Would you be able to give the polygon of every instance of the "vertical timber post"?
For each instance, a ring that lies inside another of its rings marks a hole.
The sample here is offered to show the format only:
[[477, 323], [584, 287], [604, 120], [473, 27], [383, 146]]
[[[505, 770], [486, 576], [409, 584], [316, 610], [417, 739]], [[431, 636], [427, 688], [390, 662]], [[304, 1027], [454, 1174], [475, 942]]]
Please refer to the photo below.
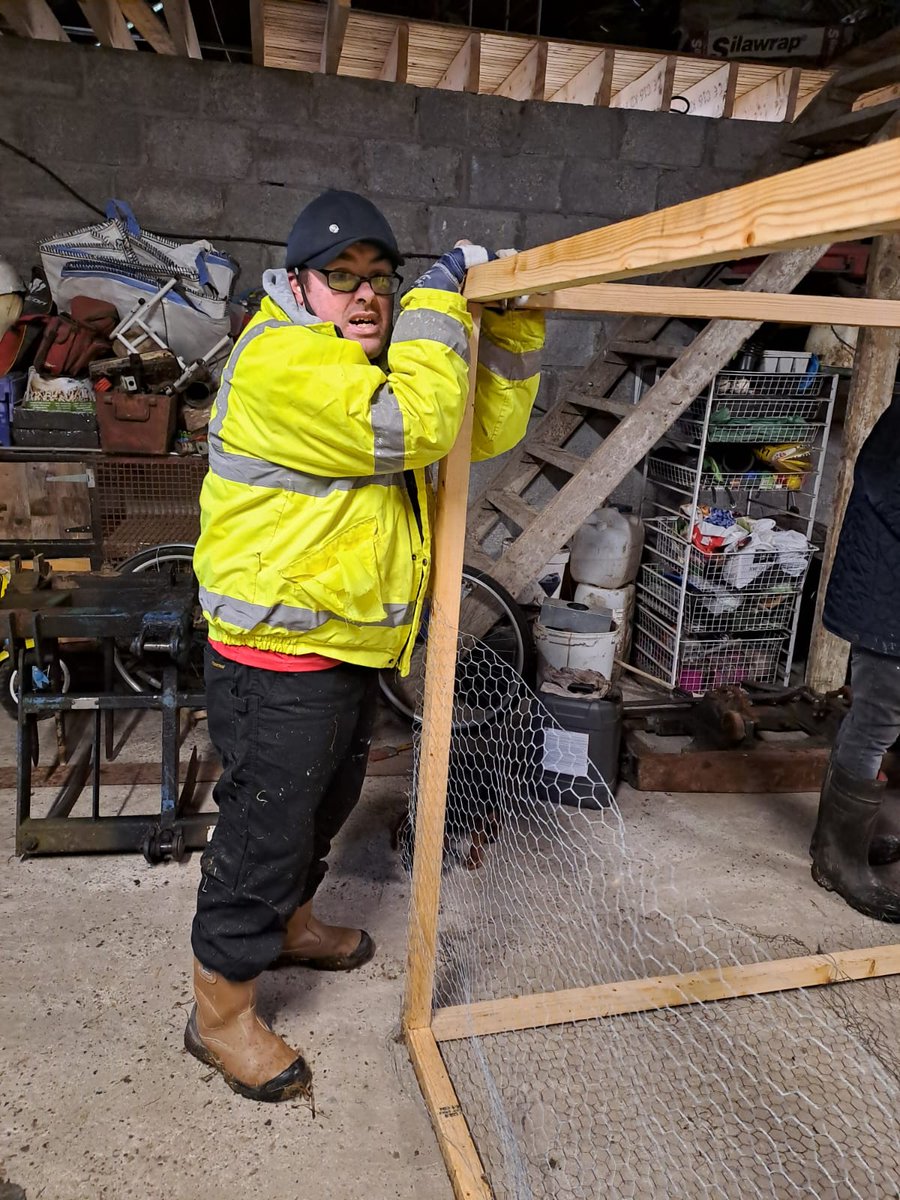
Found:
[[481, 306], [469, 305], [474, 325], [469, 345], [469, 392], [464, 420], [454, 447], [441, 464], [437, 491], [431, 612], [429, 621], [422, 731], [418, 768], [414, 857], [408, 939], [407, 986], [402, 1024], [407, 1031], [431, 1027], [445, 819], [463, 560], [464, 556], [473, 415]]
[[[812, 691], [825, 692], [840, 688], [845, 682], [850, 646], [827, 630], [822, 623], [825, 598], [846, 509], [852, 489], [857, 456], [877, 421], [891, 403], [898, 361], [900, 330], [892, 328], [861, 328], [857, 345], [843, 432], [841, 460], [834, 495], [818, 591], [806, 680]], [[871, 298], [900, 299], [900, 235], [882, 235], [872, 243], [866, 293]]]

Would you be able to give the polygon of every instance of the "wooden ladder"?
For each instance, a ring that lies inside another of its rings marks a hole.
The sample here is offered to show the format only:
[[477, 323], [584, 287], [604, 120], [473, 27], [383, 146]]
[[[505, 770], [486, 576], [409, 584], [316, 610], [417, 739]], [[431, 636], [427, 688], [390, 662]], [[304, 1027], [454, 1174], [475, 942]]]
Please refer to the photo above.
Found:
[[[486, 572], [517, 596], [553, 555], [663, 436], [694, 398], [737, 353], [762, 321], [712, 320], [685, 348], [668, 347], [664, 334], [673, 317], [630, 316], [619, 322], [592, 360], [561, 393], [471, 505], [467, 531], [467, 561]], [[878, 136], [897, 115], [900, 99], [853, 110], [859, 97], [900, 82], [900, 28], [845, 57], [842, 66], [786, 133], [775, 152], [767, 155], [755, 173], [758, 178], [827, 151], [849, 148]], [[816, 264], [824, 247], [768, 255], [743, 286], [748, 291], [791, 292]], [[673, 358], [672, 365], [636, 406], [611, 396], [628, 371], [628, 360], [639, 355]], [[567, 447], [574, 434], [600, 412], [614, 425], [628, 418], [608, 444], [606, 439], [586, 458]], [[569, 477], [541, 509], [527, 500], [526, 490], [549, 466]], [[723, 268], [700, 267], [668, 273], [663, 282], [672, 286], [703, 287], [715, 282]], [[485, 550], [485, 542], [500, 521], [517, 529], [494, 559]]]

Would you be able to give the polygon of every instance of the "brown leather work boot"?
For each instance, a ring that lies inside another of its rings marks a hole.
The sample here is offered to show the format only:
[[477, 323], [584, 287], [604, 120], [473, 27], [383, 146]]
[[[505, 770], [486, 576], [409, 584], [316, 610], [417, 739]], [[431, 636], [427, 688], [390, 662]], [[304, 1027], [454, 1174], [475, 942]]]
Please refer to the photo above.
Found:
[[282, 952], [273, 964], [274, 968], [289, 966], [299, 966], [328, 971], [345, 971], [355, 969], [370, 961], [375, 952], [375, 945], [367, 931], [327, 925], [319, 921], [312, 913], [312, 900], [295, 911], [287, 924]]
[[300, 1096], [311, 1096], [311, 1071], [304, 1057], [292, 1049], [260, 1019], [255, 1006], [255, 981], [232, 982], [205, 968], [194, 959], [194, 988], [196, 1001], [184, 1034], [185, 1048], [199, 1060], [216, 1069], [235, 1092], [251, 1100], [277, 1102]]

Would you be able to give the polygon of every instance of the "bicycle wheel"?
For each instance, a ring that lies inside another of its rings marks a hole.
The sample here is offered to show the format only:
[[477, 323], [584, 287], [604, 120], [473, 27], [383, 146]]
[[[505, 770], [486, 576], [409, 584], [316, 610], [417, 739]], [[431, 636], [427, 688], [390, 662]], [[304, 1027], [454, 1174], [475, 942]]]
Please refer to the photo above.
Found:
[[[119, 574], [136, 574], [153, 572], [180, 580], [187, 577], [193, 580], [193, 561], [194, 546], [190, 543], [169, 543], [147, 548], [123, 562], [118, 568]], [[119, 675], [131, 690], [140, 694], [161, 691], [162, 677], [149, 665], [132, 654], [130, 648], [119, 644], [114, 655], [114, 662]], [[184, 682], [189, 690], [203, 690], [203, 652], [206, 641], [206, 623], [198, 602], [195, 602], [190, 654]]]
[[[510, 699], [509, 669], [531, 686], [536, 662], [533, 639], [524, 613], [509, 593], [487, 574], [473, 567], [463, 566], [460, 623], [461, 659], [473, 660], [477, 656], [477, 669], [458, 670], [455, 690], [456, 728], [468, 728], [483, 724]], [[411, 720], [420, 719], [424, 688], [427, 615], [416, 639], [409, 676], [403, 677], [395, 670], [381, 671], [379, 680], [382, 694], [394, 710]], [[493, 620], [488, 632], [477, 638], [467, 632], [467, 624], [471, 624], [486, 611]]]

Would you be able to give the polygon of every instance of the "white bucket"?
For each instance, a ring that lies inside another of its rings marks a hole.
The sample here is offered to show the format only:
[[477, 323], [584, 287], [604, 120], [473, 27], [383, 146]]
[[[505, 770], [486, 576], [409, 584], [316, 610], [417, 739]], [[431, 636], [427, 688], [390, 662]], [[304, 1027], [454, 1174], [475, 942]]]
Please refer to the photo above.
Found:
[[580, 633], [550, 629], [537, 622], [534, 627], [534, 637], [539, 659], [552, 667], [594, 671], [611, 681], [616, 653], [617, 630], [600, 633]]
[[[631, 646], [633, 618], [635, 606], [635, 588], [633, 584], [617, 589], [605, 588], [590, 584], [578, 584], [575, 590], [574, 597], [576, 603], [586, 604], [591, 608], [608, 609], [612, 611], [613, 624], [617, 634], [615, 656], [620, 662], [627, 662]], [[616, 677], [620, 673], [620, 669], [616, 668]]]
[[[524, 586], [516, 599], [520, 605], [539, 607], [547, 598], [559, 599], [566, 569], [570, 555], [568, 547], [554, 555], [536, 575], [535, 579]], [[509, 539], [504, 545], [508, 545], [513, 539]], [[547, 591], [545, 586], [551, 586], [551, 590]], [[541, 580], [546, 585], [542, 587]]]

